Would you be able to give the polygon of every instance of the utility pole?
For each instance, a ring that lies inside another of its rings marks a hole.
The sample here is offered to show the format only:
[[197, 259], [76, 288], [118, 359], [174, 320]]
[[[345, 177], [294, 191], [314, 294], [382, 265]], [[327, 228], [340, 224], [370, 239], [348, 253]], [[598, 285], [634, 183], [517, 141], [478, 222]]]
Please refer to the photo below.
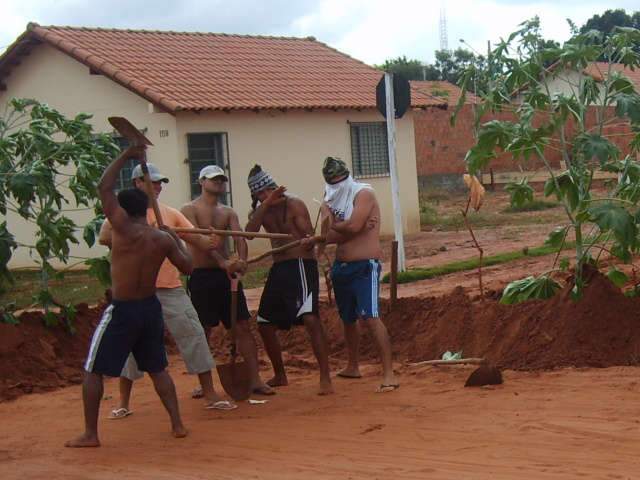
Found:
[[400, 201], [398, 171], [397, 166], [396, 155], [395, 108], [393, 82], [393, 73], [384, 73], [386, 98], [386, 119], [388, 143], [388, 151], [392, 193], [392, 200], [394, 216], [394, 225], [395, 239], [398, 243], [398, 270], [402, 272], [406, 270], [405, 261], [405, 254], [403, 234], [403, 223], [401, 206]]

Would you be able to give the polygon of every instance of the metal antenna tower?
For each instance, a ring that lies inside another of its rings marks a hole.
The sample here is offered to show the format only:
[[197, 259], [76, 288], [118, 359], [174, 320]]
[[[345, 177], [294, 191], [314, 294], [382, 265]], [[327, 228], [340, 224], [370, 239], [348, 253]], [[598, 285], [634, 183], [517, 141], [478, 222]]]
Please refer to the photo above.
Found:
[[446, 10], [443, 4], [440, 10], [440, 20], [439, 24], [440, 42], [440, 50], [448, 51], [448, 38], [447, 29]]

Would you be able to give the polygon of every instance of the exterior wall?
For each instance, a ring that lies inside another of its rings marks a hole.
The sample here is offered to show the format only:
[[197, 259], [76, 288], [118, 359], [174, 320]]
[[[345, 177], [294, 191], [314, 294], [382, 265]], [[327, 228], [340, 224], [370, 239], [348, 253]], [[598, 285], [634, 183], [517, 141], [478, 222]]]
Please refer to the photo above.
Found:
[[[165, 113], [150, 113], [149, 103], [145, 100], [103, 76], [91, 75], [87, 67], [47, 45], [41, 45], [28, 56], [23, 58], [23, 62], [6, 78], [7, 90], [0, 93], [0, 108], [4, 109], [7, 102], [13, 97], [29, 97], [44, 102], [70, 117], [82, 112], [90, 113], [95, 116], [90, 120], [97, 132], [113, 132], [107, 120], [108, 116], [125, 116], [140, 128], [147, 128], [147, 135], [154, 145], [149, 151], [148, 160], [157, 163], [171, 178], [176, 176], [181, 166], [178, 162], [177, 145], [175, 134], [165, 138], [159, 138], [159, 130], [164, 129], [175, 132], [175, 117]], [[36, 230], [33, 225], [24, 221], [15, 214], [9, 213], [7, 219], [10, 230], [15, 233], [19, 242], [32, 244]], [[71, 255], [84, 257], [101, 255], [107, 250], [100, 246], [89, 248], [85, 245], [80, 232], [78, 236], [80, 246], [72, 246]], [[15, 251], [10, 264], [12, 268], [30, 267], [35, 265], [26, 248], [20, 248]], [[84, 226], [93, 216], [92, 210], [68, 214], [80, 226]], [[174, 206], [182, 201], [169, 186], [163, 196], [163, 201]], [[72, 201], [67, 208], [75, 208], [71, 195], [66, 195]]]
[[[362, 112], [354, 111], [272, 112], [202, 113], [181, 113], [176, 116], [158, 112], [145, 100], [103, 76], [91, 75], [87, 67], [47, 45], [40, 45], [6, 78], [7, 90], [0, 93], [0, 109], [13, 97], [26, 97], [45, 102], [69, 117], [82, 112], [93, 114], [92, 124], [97, 132], [113, 132], [107, 120], [109, 116], [125, 116], [145, 132], [155, 146], [149, 148], [148, 159], [157, 165], [172, 180], [163, 188], [161, 202], [178, 208], [190, 199], [189, 169], [187, 162], [187, 133], [210, 132], [226, 132], [228, 136], [233, 202], [242, 223], [246, 221], [250, 206], [250, 201], [246, 178], [253, 163], [261, 163], [275, 178], [304, 200], [314, 218], [317, 208], [313, 198], [320, 199], [324, 186], [320, 170], [324, 157], [335, 154], [351, 162], [351, 146], [349, 122], [382, 121], [382, 117], [375, 111]], [[397, 155], [405, 233], [420, 231], [414, 131], [412, 114], [408, 114], [397, 122]], [[375, 188], [382, 210], [383, 233], [393, 233], [393, 216], [389, 178], [365, 179]], [[21, 243], [32, 243], [36, 229], [11, 212], [7, 218], [10, 229]], [[85, 257], [102, 255], [107, 249], [98, 245], [88, 249], [78, 233], [80, 245], [72, 247], [71, 255]], [[10, 264], [11, 268], [33, 267], [28, 249], [20, 248], [15, 251]], [[82, 228], [92, 217], [92, 210], [68, 214]], [[269, 245], [254, 240], [250, 244], [251, 254], [263, 252]], [[168, 136], [160, 137], [160, 130], [168, 130]], [[68, 208], [76, 208], [72, 201]]]
[[[241, 224], [246, 223], [251, 203], [250, 194], [246, 181], [250, 168], [257, 163], [270, 173], [279, 184], [287, 186], [289, 191], [305, 201], [314, 220], [318, 206], [313, 199], [321, 200], [324, 190], [324, 182], [321, 172], [322, 164], [326, 155], [338, 156], [351, 164], [351, 143], [349, 122], [383, 121], [382, 117], [376, 112], [338, 111], [290, 111], [286, 112], [272, 111], [256, 113], [250, 112], [216, 113], [178, 113], [177, 118], [179, 149], [182, 158], [187, 156], [187, 133], [227, 132], [233, 207], [238, 213]], [[415, 145], [412, 116], [409, 114], [397, 121], [397, 152], [400, 189], [405, 234], [419, 231], [418, 190], [416, 176]], [[360, 179], [374, 186], [382, 211], [382, 230], [384, 234], [393, 234], [393, 212], [389, 177], [382, 178]], [[251, 254], [266, 250], [268, 243], [254, 240], [250, 243]], [[189, 198], [189, 186], [187, 182], [182, 182], [180, 197]], [[184, 174], [188, 173], [188, 166], [184, 165]]]
[[[449, 120], [452, 112], [447, 110], [433, 109], [415, 112], [415, 135], [418, 181], [421, 192], [434, 188], [464, 188], [461, 175], [467, 172], [464, 159], [467, 152], [475, 143], [473, 128], [473, 105], [465, 105], [457, 118], [455, 127], [451, 126]], [[513, 160], [510, 154], [503, 154], [492, 160], [489, 167], [482, 171], [486, 178], [492, 170], [499, 183], [501, 178], [512, 178], [514, 173], [522, 171], [533, 178], [545, 178], [546, 170], [542, 162], [533, 156], [526, 162]], [[632, 133], [629, 123], [616, 122], [604, 128], [603, 135], [609, 137], [610, 141], [618, 146], [622, 158], [630, 152], [628, 146]], [[562, 154], [556, 149], [546, 148], [545, 156], [555, 170], [563, 167]], [[509, 121], [515, 120], [515, 115], [508, 113], [497, 113], [483, 116], [482, 123], [495, 119]], [[586, 126], [596, 125], [598, 107], [590, 107], [586, 116]], [[575, 134], [573, 127], [570, 123], [566, 130], [568, 140]], [[614, 115], [614, 107], [608, 107], [605, 114], [608, 119]], [[539, 115], [534, 120], [534, 124], [542, 122], [543, 117]], [[557, 86], [566, 85], [566, 82], [559, 82]]]
[[578, 95], [578, 87], [583, 77], [585, 76], [578, 72], [569, 70], [559, 71], [553, 78], [548, 80], [549, 91], [553, 94], [563, 94], [567, 96]]
[[[434, 187], [439, 188], [463, 188], [462, 174], [466, 173], [466, 165], [464, 160], [467, 152], [475, 144], [474, 129], [474, 114], [472, 104], [466, 104], [459, 113], [455, 126], [451, 126], [450, 121], [452, 110], [445, 110], [434, 108], [414, 112], [415, 120], [415, 133], [417, 168], [420, 191]], [[508, 172], [519, 170], [518, 165], [512, 158], [511, 154], [503, 154], [494, 159], [484, 173], [491, 171], [495, 173]], [[499, 113], [484, 116], [482, 121], [486, 122], [494, 119], [509, 121], [515, 119], [514, 115], [509, 113]], [[545, 152], [548, 159], [554, 167], [560, 167], [561, 155], [555, 149]], [[543, 165], [541, 161], [532, 157], [524, 164], [524, 168], [529, 171], [534, 171], [542, 169]]]

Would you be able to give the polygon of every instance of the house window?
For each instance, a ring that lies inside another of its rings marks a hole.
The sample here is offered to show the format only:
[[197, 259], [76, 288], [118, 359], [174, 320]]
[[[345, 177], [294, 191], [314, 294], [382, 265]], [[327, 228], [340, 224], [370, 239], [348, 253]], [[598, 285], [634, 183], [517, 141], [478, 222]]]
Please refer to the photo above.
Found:
[[[187, 135], [188, 151], [188, 159], [190, 176], [191, 198], [197, 197], [201, 192], [201, 187], [199, 183], [199, 173], [202, 168], [208, 165], [217, 165], [224, 169], [228, 177], [230, 177], [227, 159], [227, 138], [226, 133], [195, 133]], [[231, 185], [228, 183], [227, 192], [220, 200], [223, 204], [231, 205]]]
[[389, 176], [390, 173], [389, 164], [386, 123], [382, 122], [369, 122], [367, 123], [351, 123], [351, 143], [353, 170], [353, 177], [380, 177]]
[[[123, 168], [120, 170], [118, 180], [116, 186], [116, 191], [120, 191], [124, 189], [132, 187], [131, 176], [132, 172], [135, 167], [137, 163], [137, 159], [129, 159], [125, 164]], [[123, 137], [114, 137], [114, 141], [118, 146], [121, 152], [129, 147], [129, 143], [127, 139]]]

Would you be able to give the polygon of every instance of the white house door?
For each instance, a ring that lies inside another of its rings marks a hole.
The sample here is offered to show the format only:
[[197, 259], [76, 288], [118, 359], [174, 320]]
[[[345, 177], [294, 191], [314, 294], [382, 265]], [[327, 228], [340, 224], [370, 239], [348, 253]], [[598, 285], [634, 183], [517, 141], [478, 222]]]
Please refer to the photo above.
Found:
[[[188, 146], [188, 165], [189, 163], [191, 198], [197, 197], [201, 191], [198, 177], [200, 170], [207, 165], [217, 165], [224, 169], [228, 178], [231, 179], [228, 152], [227, 133], [193, 133], [187, 134]], [[232, 206], [231, 183], [229, 179], [226, 195], [219, 199], [226, 205]]]

